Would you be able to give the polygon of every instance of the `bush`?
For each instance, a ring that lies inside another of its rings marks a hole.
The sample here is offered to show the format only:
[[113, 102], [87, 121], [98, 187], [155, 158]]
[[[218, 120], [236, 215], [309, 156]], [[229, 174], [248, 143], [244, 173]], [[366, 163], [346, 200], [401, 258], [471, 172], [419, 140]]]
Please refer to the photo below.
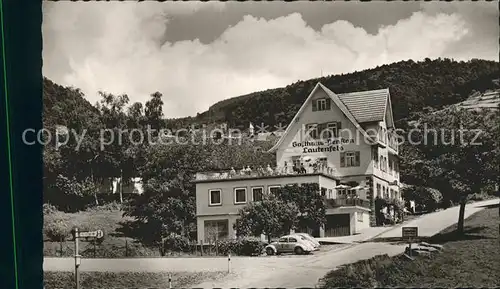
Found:
[[49, 215], [57, 212], [58, 211], [56, 207], [53, 205], [48, 203], [44, 203], [43, 206], [43, 215]]
[[190, 248], [190, 243], [187, 237], [175, 234], [171, 234], [170, 236], [164, 238], [163, 241], [163, 247], [165, 251], [178, 252], [189, 252]]
[[433, 188], [420, 186], [405, 186], [403, 189], [403, 195], [405, 199], [410, 200], [414, 200], [416, 204], [416, 207], [423, 207], [427, 211], [432, 212], [436, 210], [442, 206], [443, 197], [442, 193], [438, 190]]
[[217, 241], [218, 251], [221, 255], [226, 255], [230, 253], [235, 255], [244, 256], [252, 256], [259, 255], [263, 252], [264, 248], [267, 244], [258, 238], [252, 237], [240, 237], [235, 239], [229, 239], [221, 240]]
[[70, 235], [72, 227], [71, 223], [68, 217], [64, 216], [61, 212], [55, 212], [44, 216], [44, 226], [43, 228], [44, 234], [49, 240], [59, 242], [65, 241], [68, 236]]
[[320, 288], [334, 288], [345, 287], [343, 288], [353, 287], [372, 288], [378, 286], [377, 278], [385, 269], [393, 264], [392, 259], [386, 254], [384, 255], [378, 255], [370, 259], [359, 261], [355, 263], [346, 265], [337, 270], [331, 271], [324, 277], [320, 281]]
[[239, 239], [237, 250], [236, 254], [242, 256], [247, 256], [260, 255], [263, 251], [266, 244], [263, 242], [258, 238], [246, 237], [247, 238], [243, 238]]

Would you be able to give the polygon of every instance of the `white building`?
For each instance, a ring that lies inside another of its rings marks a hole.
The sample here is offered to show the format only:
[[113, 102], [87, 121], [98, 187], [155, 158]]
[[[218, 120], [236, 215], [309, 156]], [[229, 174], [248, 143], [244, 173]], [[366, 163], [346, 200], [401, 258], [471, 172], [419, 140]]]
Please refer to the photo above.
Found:
[[[318, 82], [277, 143], [271, 150], [276, 153], [276, 162], [273, 169], [264, 173], [257, 173], [255, 169], [251, 173], [217, 172], [198, 173], [196, 180], [196, 207], [198, 234], [198, 239], [207, 241], [207, 231], [216, 232], [219, 238], [234, 237], [236, 233], [233, 228], [240, 208], [250, 202], [259, 200], [261, 195], [288, 184], [318, 183], [327, 206], [327, 222], [323, 225], [308, 229], [312, 234], [321, 237], [349, 235], [374, 224], [374, 196], [401, 199], [399, 187], [399, 159], [389, 90], [385, 89], [341, 94], [336, 94]], [[300, 173], [293, 169], [294, 164], [296, 168], [304, 166]]]

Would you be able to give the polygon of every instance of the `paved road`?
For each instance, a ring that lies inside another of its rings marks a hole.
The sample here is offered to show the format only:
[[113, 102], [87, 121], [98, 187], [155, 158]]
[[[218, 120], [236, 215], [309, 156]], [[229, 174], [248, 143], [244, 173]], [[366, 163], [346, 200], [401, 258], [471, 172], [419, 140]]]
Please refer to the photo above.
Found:
[[[333, 251], [321, 256], [310, 256], [294, 264], [289, 263], [284, 266], [277, 267], [273, 265], [256, 268], [248, 268], [239, 272], [234, 276], [230, 276], [224, 280], [217, 282], [206, 282], [193, 287], [195, 288], [251, 288], [266, 287], [283, 288], [314, 287], [325, 274], [341, 265], [355, 262], [361, 260], [370, 258], [376, 255], [385, 254], [392, 256], [402, 253], [406, 245], [393, 245], [386, 243], [364, 243], [352, 245], [343, 250]], [[422, 216], [409, 222], [404, 226], [419, 226], [419, 235], [426, 236], [431, 236], [456, 223], [458, 219], [458, 206], [445, 210]], [[483, 206], [498, 203], [499, 199], [495, 199], [466, 205], [465, 218], [485, 208], [481, 207]], [[401, 237], [401, 226], [397, 227], [382, 234], [377, 237]]]
[[[404, 245], [393, 245], [385, 243], [364, 243], [345, 246], [340, 246], [336, 249], [305, 256], [253, 257], [231, 257], [231, 269], [233, 273], [227, 278], [218, 282], [207, 282], [193, 287], [198, 288], [206, 288], [211, 287], [226, 288], [245, 287], [249, 288], [262, 287], [314, 287], [318, 280], [329, 271], [341, 265], [372, 257], [381, 254], [396, 255], [404, 251]], [[150, 272], [209, 271], [223, 271], [228, 270], [228, 258], [136, 258], [132, 259], [82, 259], [81, 271], [95, 271], [120, 272], [129, 271], [137, 272], [146, 271]], [[415, 225], [419, 227], [419, 235], [430, 236], [435, 234], [456, 222], [458, 218], [458, 206], [449, 209], [422, 216], [404, 225], [411, 226]], [[72, 271], [75, 261], [71, 258], [44, 258], [43, 271]], [[466, 217], [482, 209], [481, 206], [499, 203], [498, 199], [466, 205]], [[384, 233], [377, 237], [401, 237], [401, 228], [397, 227]]]
[[[264, 266], [279, 267], [284, 266], [288, 266], [308, 257], [319, 257], [345, 248], [348, 245], [334, 245], [330, 246], [324, 246], [323, 250], [312, 255], [293, 255], [253, 257], [244, 257], [232, 256], [230, 265], [227, 257], [208, 257], [198, 258], [194, 257], [182, 258], [156, 258], [102, 259], [96, 258], [82, 259], [80, 269], [82, 271], [115, 272], [172, 272], [227, 271], [229, 268], [232, 271], [241, 271], [247, 268], [256, 268]], [[70, 272], [74, 270], [74, 258], [59, 258], [45, 257], [43, 267], [44, 271], [66, 271]]]
[[[444, 229], [457, 223], [458, 222], [459, 206], [448, 208], [448, 209], [424, 215], [421, 217], [410, 221], [403, 226], [417, 226], [419, 236], [428, 237], [435, 235]], [[485, 201], [477, 202], [466, 205], [465, 218], [467, 218], [471, 215], [481, 210], [486, 206], [499, 203], [500, 199], [494, 199]], [[378, 236], [377, 238], [384, 238], [401, 237], [401, 228], [388, 231]]]

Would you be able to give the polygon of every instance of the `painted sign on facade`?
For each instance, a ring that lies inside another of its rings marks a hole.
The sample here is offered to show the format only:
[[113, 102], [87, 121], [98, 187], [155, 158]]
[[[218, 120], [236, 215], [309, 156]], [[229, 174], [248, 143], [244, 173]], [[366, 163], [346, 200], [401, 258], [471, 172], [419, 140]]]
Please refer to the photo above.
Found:
[[307, 153], [328, 152], [335, 152], [344, 150], [344, 145], [348, 144], [352, 144], [356, 141], [353, 139], [340, 138], [338, 139], [330, 139], [326, 141], [309, 141], [297, 142], [295, 141], [291, 143], [293, 148], [299, 147], [303, 149], [302, 153], [307, 154]]

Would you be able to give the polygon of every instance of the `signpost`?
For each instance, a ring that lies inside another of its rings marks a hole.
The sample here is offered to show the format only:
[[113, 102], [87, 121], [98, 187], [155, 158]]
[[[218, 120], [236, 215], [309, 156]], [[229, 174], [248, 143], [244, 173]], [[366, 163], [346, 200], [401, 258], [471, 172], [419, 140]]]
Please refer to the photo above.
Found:
[[412, 239], [418, 237], [418, 227], [402, 227], [402, 235], [403, 239], [408, 239], [409, 245], [409, 256], [412, 257], [412, 247], [411, 249], [412, 243]]
[[102, 230], [92, 231], [79, 231], [77, 227], [72, 231], [74, 239], [75, 245], [75, 256], [74, 254], [75, 260], [75, 289], [79, 289], [79, 267], [81, 263], [81, 257], [79, 254], [79, 239], [82, 238], [86, 238], [84, 239], [90, 238], [101, 239], [104, 235], [104, 234]]

